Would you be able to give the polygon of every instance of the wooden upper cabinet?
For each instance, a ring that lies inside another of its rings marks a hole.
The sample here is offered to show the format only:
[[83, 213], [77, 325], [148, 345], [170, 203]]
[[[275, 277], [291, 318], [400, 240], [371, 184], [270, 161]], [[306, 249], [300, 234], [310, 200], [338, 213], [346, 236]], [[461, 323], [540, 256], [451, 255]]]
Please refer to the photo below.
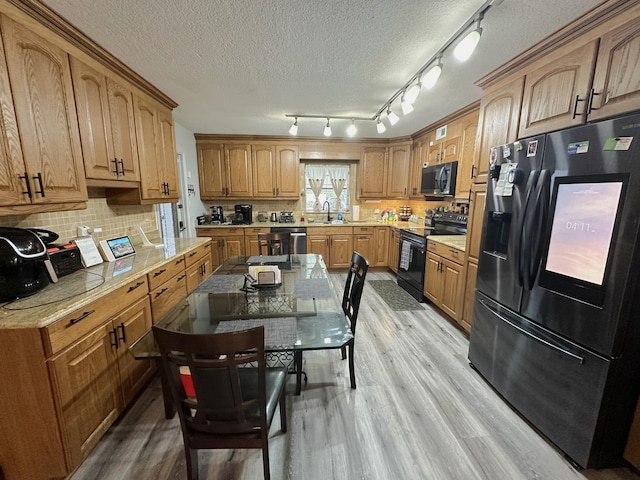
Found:
[[299, 152], [299, 148], [294, 146], [276, 146], [276, 174], [277, 198], [287, 198], [298, 199], [300, 194]]
[[107, 96], [109, 103], [109, 111], [114, 155], [120, 162], [120, 171], [122, 175], [118, 177], [128, 181], [140, 181], [138, 153], [134, 117], [133, 98], [131, 91], [127, 89], [124, 85], [108, 77], [107, 78]]
[[251, 146], [244, 144], [231, 144], [224, 147], [225, 160], [226, 164], [227, 191], [226, 195], [232, 197], [243, 197], [248, 198], [253, 195], [251, 155]]
[[598, 42], [592, 41], [568, 52], [554, 59], [545, 59], [543, 65], [530, 71], [525, 71], [526, 78], [524, 87], [523, 102], [518, 133], [518, 138], [523, 138], [584, 123], [595, 62]]
[[478, 111], [473, 111], [460, 119], [460, 130], [461, 128], [459, 162], [458, 167], [456, 185], [456, 196], [461, 197], [470, 198], [470, 190], [472, 182], [472, 177], [473, 163], [475, 148], [476, 135], [478, 123]]
[[428, 147], [429, 137], [422, 137], [413, 144], [411, 151], [411, 159], [409, 185], [409, 198], [418, 198], [423, 199], [423, 194], [421, 194], [421, 184], [423, 163], [426, 162], [426, 156], [428, 152]]
[[479, 255], [481, 250], [481, 240], [483, 225], [484, 214], [486, 198], [486, 184], [484, 185], [473, 185], [470, 200], [470, 211], [468, 225], [468, 230], [466, 246], [466, 252], [467, 260], [471, 260], [477, 263], [479, 259]]
[[640, 19], [635, 18], [601, 37], [593, 84], [593, 97], [592, 108], [588, 116], [589, 121], [639, 109], [640, 103]]
[[259, 145], [252, 145], [253, 198], [286, 198], [297, 199], [299, 195], [299, 149], [293, 146]]
[[156, 201], [175, 200], [179, 198], [178, 176], [174, 125], [171, 112], [154, 101], [137, 95], [133, 95], [134, 112], [140, 169], [141, 200]]
[[[65, 52], [21, 25], [2, 15], [1, 25], [8, 73], [13, 94], [18, 133], [21, 141], [25, 167], [21, 175], [27, 174], [20, 187], [29, 192], [23, 202], [38, 204], [74, 202], [87, 202], [87, 194], [71, 73], [68, 56]], [[0, 184], [9, 183], [1, 180]]]
[[264, 197], [269, 198], [276, 197], [276, 187], [277, 183], [276, 176], [276, 172], [275, 145], [253, 145], [251, 153], [252, 158], [253, 178], [253, 195], [256, 197]]
[[387, 147], [364, 147], [358, 173], [358, 198], [380, 198], [386, 196], [387, 158]]
[[132, 94], [127, 88], [92, 68], [74, 57], [70, 57], [84, 162], [86, 178], [112, 180], [139, 181], [137, 145], [135, 131]]
[[224, 196], [224, 187], [225, 166], [223, 145], [218, 143], [203, 143], [197, 145], [198, 161], [198, 173], [201, 198], [206, 199], [215, 198]]
[[387, 180], [387, 197], [404, 198], [408, 197], [408, 186], [411, 158], [410, 145], [399, 145], [389, 147], [389, 160]]
[[486, 183], [490, 164], [489, 160], [490, 148], [512, 142], [516, 140], [524, 82], [524, 77], [520, 77], [507, 83], [499, 84], [486, 89], [481, 100], [474, 155], [473, 176], [475, 183]]

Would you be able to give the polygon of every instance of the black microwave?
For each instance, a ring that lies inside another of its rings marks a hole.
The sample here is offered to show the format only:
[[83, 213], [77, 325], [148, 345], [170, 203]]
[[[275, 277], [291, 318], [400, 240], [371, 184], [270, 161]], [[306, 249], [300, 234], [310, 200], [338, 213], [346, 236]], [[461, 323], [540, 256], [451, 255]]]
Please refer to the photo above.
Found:
[[431, 165], [424, 165], [422, 169], [421, 193], [428, 196], [438, 196], [455, 195], [457, 170], [458, 161], [441, 164]]

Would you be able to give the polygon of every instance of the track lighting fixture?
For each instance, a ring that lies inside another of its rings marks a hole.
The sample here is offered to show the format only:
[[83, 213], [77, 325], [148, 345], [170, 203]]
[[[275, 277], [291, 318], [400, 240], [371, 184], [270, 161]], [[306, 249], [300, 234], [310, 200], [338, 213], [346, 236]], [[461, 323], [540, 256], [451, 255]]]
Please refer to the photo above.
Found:
[[[414, 110], [413, 104], [416, 100], [423, 86], [428, 89], [433, 88], [438, 81], [443, 69], [442, 59], [444, 52], [458, 42], [454, 49], [453, 54], [460, 62], [469, 59], [479, 42], [482, 32], [480, 24], [486, 12], [491, 8], [499, 6], [504, 0], [486, 0], [483, 4], [441, 47], [411, 78], [408, 82], [395, 92], [379, 110], [369, 117], [355, 117], [347, 116], [304, 114], [298, 113], [284, 115], [288, 117], [293, 117], [294, 121], [289, 130], [290, 135], [296, 135], [298, 130], [297, 118], [326, 118], [327, 122], [324, 129], [324, 136], [331, 136], [330, 119], [350, 120], [351, 124], [346, 130], [347, 136], [354, 136], [358, 132], [354, 121], [375, 121], [377, 133], [381, 134], [386, 131], [386, 127], [382, 120], [382, 114], [386, 113], [390, 126], [394, 126], [399, 121], [399, 117], [391, 109], [391, 105], [400, 97], [402, 114], [406, 116]], [[475, 29], [469, 30], [475, 23]]]
[[327, 118], [327, 122], [323, 132], [324, 136], [331, 136], [332, 134], [329, 118]]
[[387, 118], [391, 126], [395, 125], [400, 119], [397, 114], [396, 114], [392, 111], [391, 110], [389, 105], [387, 108], [386, 114], [387, 112]]
[[468, 33], [458, 45], [454, 48], [454, 55], [459, 61], [463, 62], [469, 59], [472, 54], [477, 46], [481, 37], [482, 29], [480, 26], [481, 17], [478, 20], [477, 28]]
[[298, 130], [297, 117], [295, 117], [294, 122], [291, 126], [289, 130], [289, 133], [292, 135], [297, 135]]
[[348, 136], [353, 137], [357, 133], [357, 129], [355, 125], [355, 119], [352, 119], [352, 121], [351, 125], [347, 128], [346, 132]]

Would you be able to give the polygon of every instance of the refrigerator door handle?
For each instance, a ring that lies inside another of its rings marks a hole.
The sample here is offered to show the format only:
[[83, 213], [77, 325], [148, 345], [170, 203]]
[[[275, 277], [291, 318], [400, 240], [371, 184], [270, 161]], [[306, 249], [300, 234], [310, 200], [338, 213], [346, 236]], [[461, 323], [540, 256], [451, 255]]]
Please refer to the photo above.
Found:
[[484, 300], [480, 299], [480, 303], [494, 315], [507, 324], [521, 333], [538, 342], [548, 347], [574, 359], [578, 360], [580, 364], [584, 364], [584, 358], [537, 336], [512, 322], [502, 315], [496, 310], [486, 303]]
[[528, 251], [525, 247], [527, 240], [524, 236], [523, 232], [525, 225], [526, 214], [529, 207], [529, 203], [539, 177], [540, 171], [536, 170], [530, 172], [525, 191], [525, 197], [520, 215], [517, 231], [517, 235], [514, 241], [518, 248], [518, 253], [515, 257], [516, 264], [515, 269], [518, 275], [518, 283], [520, 287], [524, 285], [523, 253], [523, 252]]
[[535, 199], [532, 213], [528, 217], [522, 233], [527, 243], [526, 247], [521, 250], [521, 256], [524, 257], [524, 267], [523, 269], [524, 281], [523, 287], [531, 291], [538, 271], [542, 253], [542, 246], [546, 222], [549, 212], [550, 174], [549, 170], [541, 170], [534, 193]]

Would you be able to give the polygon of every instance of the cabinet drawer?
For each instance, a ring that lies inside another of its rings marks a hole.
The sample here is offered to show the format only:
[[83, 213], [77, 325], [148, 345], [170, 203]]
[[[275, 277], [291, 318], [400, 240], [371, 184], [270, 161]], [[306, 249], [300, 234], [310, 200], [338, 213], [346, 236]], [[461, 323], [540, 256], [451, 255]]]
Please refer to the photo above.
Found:
[[182, 299], [187, 296], [187, 274], [183, 271], [150, 293], [153, 321], [155, 323], [159, 320]]
[[251, 236], [256, 235], [259, 233], [270, 233], [271, 231], [270, 227], [246, 227], [245, 226], [244, 231], [245, 236]]
[[148, 294], [149, 290], [146, 277], [144, 276], [130, 282], [111, 293], [62, 318], [58, 321], [42, 329], [42, 334], [45, 351], [48, 357], [55, 354], [89, 333], [128, 306]]
[[356, 234], [373, 234], [374, 230], [375, 227], [367, 226], [361, 226], [357, 227], [353, 227], [353, 233]]
[[345, 234], [349, 235], [353, 233], [353, 227], [313, 227], [308, 227], [307, 232], [308, 235], [326, 235]]
[[464, 251], [459, 250], [455, 248], [447, 246], [443, 244], [431, 241], [428, 241], [427, 246], [427, 250], [441, 256], [454, 262], [462, 266], [464, 262]]
[[148, 274], [149, 290], [154, 290], [156, 289], [165, 282], [173, 277], [180, 272], [184, 270], [185, 266], [185, 261], [184, 256], [180, 256], [164, 264]]
[[200, 246], [190, 251], [185, 254], [185, 264], [186, 262], [185, 268], [192, 266], [205, 256], [211, 254], [211, 250], [210, 243]]
[[212, 228], [201, 228], [197, 229], [197, 237], [204, 237], [208, 236], [215, 237], [223, 237], [229, 235], [244, 235], [245, 227], [232, 227], [228, 228], [222, 227], [216, 227]]

